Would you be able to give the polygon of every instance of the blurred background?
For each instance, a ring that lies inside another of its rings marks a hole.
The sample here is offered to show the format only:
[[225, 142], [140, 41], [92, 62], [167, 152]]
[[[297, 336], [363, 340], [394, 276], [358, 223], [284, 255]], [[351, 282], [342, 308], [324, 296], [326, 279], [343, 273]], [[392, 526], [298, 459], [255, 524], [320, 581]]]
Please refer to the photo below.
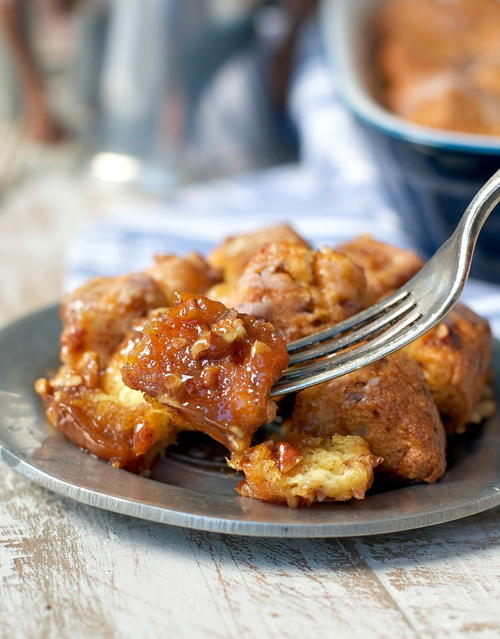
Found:
[[[3, 286], [1, 302], [8, 318], [19, 308], [36, 308], [91, 276], [112, 274], [146, 266], [154, 251], [185, 251], [188, 243], [203, 251], [227, 233], [289, 220], [314, 243], [343, 241], [364, 230], [395, 244], [414, 246], [428, 256], [448, 237], [470, 198], [500, 164], [500, 2], [493, 0], [101, 0], [0, 0], [0, 276]], [[474, 264], [474, 274], [484, 280], [500, 282], [500, 215], [492, 215], [482, 234]]]
[[[12, 153], [18, 158], [5, 164], [2, 183], [25, 176], [26, 171], [63, 155], [74, 160], [80, 170], [87, 169], [93, 177], [109, 182], [135, 184], [144, 191], [160, 193], [182, 182], [212, 178], [290, 160], [296, 156], [296, 140], [286, 112], [286, 93], [299, 26], [316, 6], [313, 1], [207, 0], [51, 0], [2, 0], [0, 43], [0, 110], [2, 139], [5, 155]], [[43, 157], [34, 147], [44, 145]]]
[[261, 1], [257, 0], [5, 0], [0, 0], [0, 276], [3, 287], [1, 303], [8, 319], [20, 308], [32, 309], [60, 296], [67, 272], [71, 281], [71, 242], [94, 220], [113, 215], [127, 205], [140, 213], [145, 202], [169, 197], [179, 186], [242, 173], [297, 159], [297, 136], [287, 112], [287, 91], [300, 28], [314, 11], [316, 3], [310, 0]]

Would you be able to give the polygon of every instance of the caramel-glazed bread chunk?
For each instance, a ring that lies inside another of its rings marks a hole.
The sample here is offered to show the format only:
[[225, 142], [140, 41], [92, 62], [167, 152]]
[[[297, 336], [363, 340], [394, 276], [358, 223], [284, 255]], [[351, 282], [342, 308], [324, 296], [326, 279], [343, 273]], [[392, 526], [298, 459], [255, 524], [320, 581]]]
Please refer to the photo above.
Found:
[[356, 434], [366, 439], [373, 453], [384, 459], [376, 471], [390, 480], [416, 482], [436, 482], [445, 472], [445, 438], [443, 426], [436, 407], [419, 367], [405, 355], [396, 353], [359, 370], [322, 384], [304, 390], [298, 393], [293, 414], [294, 431], [317, 436], [328, 436], [336, 433], [344, 435]]
[[138, 333], [132, 331], [112, 358], [104, 372], [98, 373], [96, 353], [88, 352], [83, 355], [77, 372], [66, 365], [50, 380], [42, 379], [37, 381], [36, 390], [43, 398], [49, 423], [77, 445], [118, 467], [134, 472], [141, 472], [149, 467], [156, 454], [175, 441], [178, 430], [185, 426], [180, 419], [165, 406], [157, 402], [145, 400], [142, 393], [126, 387], [122, 381], [120, 368], [124, 357], [137, 339]]
[[240, 276], [249, 261], [263, 245], [273, 242], [285, 242], [298, 245], [307, 248], [309, 244], [287, 225], [278, 225], [250, 233], [229, 237], [209, 255], [208, 260], [211, 265], [223, 271], [225, 282], [232, 282]]
[[188, 299], [160, 313], [156, 312], [144, 325], [141, 338], [128, 354], [122, 367], [123, 379], [128, 386], [146, 393], [172, 408], [188, 421], [193, 429], [203, 431], [232, 450], [240, 450], [249, 446], [254, 431], [263, 423], [275, 419], [276, 405], [269, 397], [270, 388], [280, 376], [288, 361], [285, 344], [271, 324], [226, 308], [222, 303], [199, 297]]
[[309, 506], [314, 502], [331, 501], [345, 501], [353, 498], [363, 499], [373, 480], [373, 469], [379, 461], [371, 452], [366, 442], [361, 437], [336, 435], [325, 437], [313, 437], [295, 433], [288, 436], [287, 440], [277, 443], [268, 441], [233, 455], [229, 463], [235, 469], [243, 471], [245, 478], [237, 487], [239, 493], [244, 496], [272, 502], [286, 504], [290, 507]]
[[174, 302], [174, 293], [203, 294], [220, 279], [220, 271], [210, 266], [206, 260], [198, 254], [193, 252], [183, 257], [165, 254], [155, 255], [155, 264], [144, 272], [153, 278], [160, 287], [165, 295], [169, 305]]
[[225, 301], [240, 311], [272, 322], [284, 339], [288, 342], [313, 333], [353, 315], [365, 307], [367, 301], [365, 277], [361, 268], [353, 263], [350, 259], [326, 247], [315, 251], [290, 243], [265, 244], [250, 261], [239, 279], [224, 297]]
[[407, 354], [422, 368], [429, 387], [440, 412], [447, 432], [451, 434], [464, 432], [469, 421], [478, 421], [492, 414], [495, 408], [492, 399], [484, 396], [489, 381], [492, 351], [491, 332], [487, 321], [462, 304], [458, 304], [437, 326], [404, 349]]
[[351, 242], [339, 246], [335, 249], [350, 258], [363, 269], [365, 273], [371, 304], [404, 284], [420, 270], [424, 263], [422, 259], [413, 251], [398, 248], [376, 240], [369, 235], [360, 235]]
[[97, 353], [100, 368], [104, 368], [136, 318], [144, 317], [151, 309], [165, 305], [167, 301], [159, 285], [150, 277], [144, 274], [137, 273], [114, 277], [101, 277], [93, 279], [63, 298], [61, 308], [63, 327], [61, 338], [61, 361], [70, 366], [76, 366], [83, 353], [90, 351]]

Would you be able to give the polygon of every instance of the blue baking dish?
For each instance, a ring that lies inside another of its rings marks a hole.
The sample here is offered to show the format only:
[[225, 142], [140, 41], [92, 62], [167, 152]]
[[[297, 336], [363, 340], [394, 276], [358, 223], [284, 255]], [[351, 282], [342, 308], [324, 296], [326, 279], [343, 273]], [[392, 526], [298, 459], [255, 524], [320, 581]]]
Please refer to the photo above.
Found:
[[[400, 216], [405, 228], [413, 237], [416, 245], [424, 255], [429, 256], [448, 238], [470, 200], [480, 187], [500, 166], [500, 138], [444, 131], [421, 126], [407, 121], [388, 111], [375, 99], [373, 59], [373, 19], [383, 0], [324, 0], [321, 10], [322, 33], [328, 58], [333, 66], [340, 94], [362, 128], [374, 152], [389, 197]], [[500, 206], [490, 217], [480, 236], [472, 269], [473, 276], [500, 283]]]

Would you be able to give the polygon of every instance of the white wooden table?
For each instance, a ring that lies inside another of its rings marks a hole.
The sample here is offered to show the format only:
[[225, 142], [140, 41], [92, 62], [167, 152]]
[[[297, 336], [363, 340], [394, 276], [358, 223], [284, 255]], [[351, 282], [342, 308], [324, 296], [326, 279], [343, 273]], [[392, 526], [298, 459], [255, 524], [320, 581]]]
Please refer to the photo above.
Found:
[[[5, 639], [110, 639], [127, 637], [193, 639], [200, 637], [256, 639], [321, 638], [500, 637], [500, 509], [457, 522], [418, 531], [367, 538], [289, 541], [239, 538], [172, 528], [116, 515], [74, 503], [50, 493], [0, 464], [0, 638]], [[0, 205], [0, 324], [57, 299], [60, 289], [63, 250], [68, 238], [83, 223], [100, 214], [100, 208], [87, 203], [75, 185], [60, 177], [47, 177], [24, 187]]]

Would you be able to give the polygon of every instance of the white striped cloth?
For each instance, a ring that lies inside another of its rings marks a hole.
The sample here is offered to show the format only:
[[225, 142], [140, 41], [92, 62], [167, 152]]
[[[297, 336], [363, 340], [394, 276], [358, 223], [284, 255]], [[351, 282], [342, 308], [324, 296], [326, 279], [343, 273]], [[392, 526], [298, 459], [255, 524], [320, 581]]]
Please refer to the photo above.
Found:
[[[328, 244], [335, 245], [366, 231], [379, 239], [403, 247], [413, 246], [411, 240], [399, 226], [397, 215], [384, 199], [376, 169], [353, 122], [337, 97], [333, 76], [310, 32], [303, 40], [290, 93], [290, 109], [297, 126], [301, 143], [301, 163], [182, 189], [164, 201], [141, 206], [140, 210], [120, 210], [119, 214], [94, 225], [74, 240], [67, 255], [66, 289], [71, 290], [91, 277], [140, 270], [151, 264], [153, 254], [160, 252], [182, 254], [192, 250], [205, 253], [227, 235], [252, 230], [279, 222], [287, 222], [314, 245]], [[488, 317], [496, 335], [500, 336], [500, 286], [470, 280], [463, 299], [479, 313]]]

